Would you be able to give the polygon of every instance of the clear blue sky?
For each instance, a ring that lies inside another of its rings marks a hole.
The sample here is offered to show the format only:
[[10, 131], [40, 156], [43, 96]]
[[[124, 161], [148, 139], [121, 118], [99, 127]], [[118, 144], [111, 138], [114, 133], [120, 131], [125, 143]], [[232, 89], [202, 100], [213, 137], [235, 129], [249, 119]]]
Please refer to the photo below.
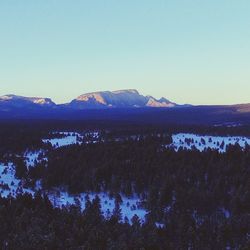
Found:
[[11, 93], [28, 96], [39, 96], [50, 97], [59, 103], [68, 101], [83, 93], [101, 90], [111, 90], [131, 88], [137, 89], [143, 94], [148, 94], [158, 97], [164, 96], [178, 103], [209, 104], [225, 104], [250, 102], [250, 0], [244, 0], [83, 0], [1, 0], [0, 5], [0, 95]]

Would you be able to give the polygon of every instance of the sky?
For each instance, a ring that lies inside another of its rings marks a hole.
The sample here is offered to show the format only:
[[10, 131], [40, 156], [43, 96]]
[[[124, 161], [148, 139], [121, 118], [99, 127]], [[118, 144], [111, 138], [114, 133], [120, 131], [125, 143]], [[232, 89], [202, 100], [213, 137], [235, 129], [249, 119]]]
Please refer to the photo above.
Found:
[[90, 0], [0, 0], [0, 95], [11, 94], [30, 96], [50, 97], [57, 103], [68, 102], [81, 94], [96, 91], [127, 89], [136, 89], [144, 95], [152, 95], [159, 98], [163, 96], [177, 103], [206, 104], [221, 104], [250, 103], [250, 0], [244, 0]]

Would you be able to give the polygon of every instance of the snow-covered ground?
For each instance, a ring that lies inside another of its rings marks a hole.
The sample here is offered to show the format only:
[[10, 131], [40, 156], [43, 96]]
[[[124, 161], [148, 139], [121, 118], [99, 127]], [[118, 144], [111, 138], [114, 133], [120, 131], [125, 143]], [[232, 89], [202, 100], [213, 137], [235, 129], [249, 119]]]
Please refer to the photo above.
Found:
[[[173, 147], [176, 151], [181, 148], [190, 149], [195, 148], [201, 151], [205, 150], [207, 148], [215, 149], [221, 152], [225, 152], [227, 145], [238, 143], [241, 147], [245, 147], [247, 144], [250, 145], [250, 138], [237, 136], [233, 137], [212, 136], [206, 135], [207, 136], [185, 133], [180, 133], [172, 136], [173, 142], [172, 144], [167, 146]], [[110, 198], [108, 194], [103, 192], [99, 193], [84, 193], [74, 196], [65, 191], [58, 189], [52, 191], [48, 191], [48, 196], [50, 200], [55, 207], [61, 207], [75, 204], [78, 200], [81, 205], [81, 209], [84, 210], [86, 201], [85, 198], [87, 194], [92, 201], [97, 194], [100, 199], [102, 212], [106, 219], [110, 217], [115, 207], [115, 198]], [[9, 195], [15, 197], [18, 192], [26, 192], [34, 195], [35, 191], [42, 187], [37, 184], [35, 189], [23, 188], [23, 181], [19, 180], [15, 177], [15, 167], [12, 163], [6, 164], [0, 164], [0, 193], [2, 197], [6, 197]], [[99, 138], [99, 132], [91, 132], [83, 134], [72, 132], [59, 132], [64, 136], [61, 138], [43, 139], [44, 143], [50, 142], [55, 148], [67, 145], [79, 143], [95, 143]], [[131, 223], [132, 216], [136, 215], [140, 218], [141, 222], [144, 222], [147, 211], [140, 206], [140, 197], [132, 197], [130, 198], [122, 196], [122, 202], [120, 206], [123, 220], [126, 216]], [[47, 160], [43, 150], [35, 151], [31, 151], [27, 150], [24, 154], [26, 166], [29, 168], [35, 166], [35, 163], [43, 160]], [[230, 216], [229, 211], [221, 209], [226, 217]], [[156, 223], [157, 227], [163, 227], [164, 225], [158, 222]]]
[[15, 197], [18, 192], [25, 192], [29, 193], [33, 195], [35, 193], [31, 189], [23, 188], [22, 182], [15, 177], [15, 166], [11, 163], [10, 163], [6, 165], [0, 163], [0, 193], [2, 197], [6, 197], [9, 195]]
[[46, 160], [48, 159], [44, 156], [41, 157], [42, 153], [43, 154], [45, 153], [41, 150], [37, 151], [27, 151], [24, 153], [25, 161], [26, 165], [28, 168], [33, 167], [36, 165], [34, 164], [41, 162], [42, 160]]
[[[48, 192], [48, 196], [53, 206], [57, 207], [61, 207], [75, 204], [77, 198], [80, 202], [82, 210], [85, 208], [85, 198], [87, 194], [92, 202], [97, 194], [100, 199], [102, 212], [105, 218], [109, 218], [112, 214], [115, 207], [115, 198], [110, 198], [108, 194], [103, 192], [101, 193], [82, 193], [76, 196], [70, 195], [67, 192], [56, 189], [56, 190]], [[0, 195], [3, 197], [7, 197], [10, 195], [14, 198], [20, 192], [24, 193], [28, 193], [34, 195], [35, 191], [41, 188], [38, 181], [35, 189], [25, 188], [23, 186], [23, 182], [15, 177], [15, 166], [11, 163], [5, 165], [0, 163]], [[140, 199], [137, 197], [132, 197], [130, 198], [122, 196], [122, 202], [120, 205], [122, 217], [123, 221], [126, 216], [130, 222], [132, 218], [135, 214], [140, 218], [141, 222], [145, 222], [145, 216], [147, 213], [145, 209], [140, 208]], [[34, 159], [35, 155], [32, 155], [32, 159]]]
[[[203, 151], [208, 148], [217, 150], [220, 152], [225, 152], [228, 145], [232, 145], [239, 144], [242, 148], [246, 146], [246, 144], [250, 145], [250, 138], [238, 136], [232, 136], [234, 137], [228, 136], [220, 136], [200, 135], [188, 133], [180, 133], [172, 135], [173, 143], [169, 146], [174, 148], [177, 152], [181, 148], [192, 150], [190, 149], [195, 148], [201, 151]], [[100, 133], [95, 131], [91, 132], [86, 132], [82, 134], [74, 132], [53, 132], [65, 136], [61, 138], [43, 139], [43, 143], [51, 143], [53, 147], [57, 148], [60, 147], [80, 143], [78, 144], [86, 143], [84, 144], [92, 143], [96, 143], [100, 138]]]
[[43, 142], [46, 143], [51, 143], [53, 147], [60, 147], [69, 145], [74, 144], [78, 143], [77, 142], [77, 136], [66, 136], [62, 138], [45, 139], [43, 139]]
[[[66, 192], [59, 191], [51, 192], [50, 192], [48, 196], [50, 200], [55, 207], [60, 207], [68, 205], [75, 204], [77, 198], [80, 202], [82, 211], [84, 208], [85, 210], [86, 195], [88, 195], [90, 200], [92, 201], [96, 196], [96, 195], [100, 198], [101, 208], [102, 211], [105, 218], [109, 218], [112, 214], [115, 207], [115, 200], [114, 198], [110, 198], [108, 194], [103, 192], [99, 193], [82, 193], [78, 195], [72, 196], [74, 195], [70, 195]], [[145, 209], [140, 208], [140, 198], [136, 197], [132, 197], [130, 198], [122, 196], [121, 195], [122, 201], [120, 205], [120, 207], [123, 221], [126, 216], [131, 223], [132, 216], [136, 215], [139, 217], [141, 222], [145, 222], [145, 217], [147, 213]]]
[[242, 148], [246, 146], [246, 144], [250, 145], [250, 138], [237, 136], [231, 137], [213, 136], [205, 135], [200, 135], [185, 133], [178, 133], [180, 134], [176, 134], [172, 135], [172, 137], [173, 143], [169, 146], [172, 147], [177, 151], [181, 148], [192, 150], [190, 149], [195, 148], [199, 150], [199, 151], [203, 151], [208, 148], [217, 150], [220, 152], [225, 152], [228, 145], [232, 145], [239, 144]]
[[99, 132], [93, 131], [95, 132], [87, 132], [82, 135], [82, 134], [74, 132], [55, 132], [51, 134], [56, 134], [56, 133], [61, 135], [64, 137], [48, 139], [43, 139], [42, 141], [45, 143], [51, 143], [53, 147], [57, 148], [60, 147], [75, 144], [80, 143], [78, 144], [87, 143], [85, 144], [92, 142], [92, 143], [96, 143], [96, 142], [99, 137]]

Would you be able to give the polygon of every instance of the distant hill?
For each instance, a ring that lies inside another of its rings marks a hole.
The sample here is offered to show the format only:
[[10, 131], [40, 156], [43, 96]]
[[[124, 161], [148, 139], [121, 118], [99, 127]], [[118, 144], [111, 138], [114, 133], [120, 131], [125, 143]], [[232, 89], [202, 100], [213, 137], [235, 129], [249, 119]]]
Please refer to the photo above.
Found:
[[5, 95], [0, 97], [0, 109], [7, 109], [7, 110], [11, 108], [26, 108], [43, 107], [52, 107], [57, 105], [49, 98], [31, 97], [26, 97], [14, 95]]

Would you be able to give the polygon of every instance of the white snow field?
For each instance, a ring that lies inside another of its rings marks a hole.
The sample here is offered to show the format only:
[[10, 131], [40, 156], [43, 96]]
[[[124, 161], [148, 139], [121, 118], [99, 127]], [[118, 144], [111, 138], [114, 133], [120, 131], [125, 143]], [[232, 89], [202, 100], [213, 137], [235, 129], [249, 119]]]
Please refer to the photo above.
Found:
[[33, 167], [38, 163], [44, 160], [46, 161], [47, 159], [44, 155], [43, 157], [44, 151], [40, 150], [38, 151], [26, 151], [24, 154], [26, 166], [29, 168]]
[[[246, 145], [250, 145], [250, 138], [241, 136], [221, 136], [201, 135], [189, 133], [180, 133], [172, 135], [173, 143], [166, 146], [174, 148], [177, 152], [181, 148], [190, 150], [194, 147], [200, 151], [204, 151], [206, 149], [214, 149], [220, 152], [225, 152], [228, 145], [232, 145], [239, 144], [243, 149]], [[78, 144], [86, 143], [84, 144], [92, 143], [96, 143], [100, 137], [99, 132], [92, 132], [84, 133], [83, 135], [75, 132], [57, 132], [65, 137], [60, 138], [47, 139], [43, 139], [43, 143], [51, 143], [53, 147], [57, 148], [60, 147], [80, 143]]]
[[59, 133], [59, 134], [64, 136], [65, 137], [48, 139], [42, 139], [43, 143], [51, 143], [52, 146], [56, 148], [65, 146], [80, 143], [78, 144], [87, 143], [96, 143], [96, 142], [99, 137], [99, 132], [93, 131], [95, 132], [87, 132], [82, 135], [82, 134], [74, 132], [54, 132], [54, 134]]
[[187, 133], [178, 133], [180, 134], [176, 134], [172, 135], [173, 144], [167, 146], [169, 146], [173, 148], [177, 151], [181, 148], [187, 149], [190, 150], [193, 148], [195, 148], [202, 152], [203, 151], [208, 148], [217, 150], [222, 153], [226, 151], [226, 147], [229, 145], [233, 145], [238, 144], [243, 148], [247, 145], [250, 145], [250, 138], [237, 136], [232, 137], [228, 137], [204, 135], [199, 135]]
[[69, 145], [73, 144], [77, 144], [77, 136], [75, 135], [70, 135], [66, 136], [62, 138], [45, 139], [43, 139], [43, 142], [46, 143], [51, 143], [53, 147], [57, 147], [56, 148]]
[[35, 193], [31, 189], [23, 188], [22, 181], [17, 179], [15, 176], [15, 166], [11, 163], [6, 164], [8, 165], [2, 164], [0, 162], [0, 193], [2, 197], [6, 197], [9, 195], [15, 197], [18, 192], [29, 193], [33, 195]]

